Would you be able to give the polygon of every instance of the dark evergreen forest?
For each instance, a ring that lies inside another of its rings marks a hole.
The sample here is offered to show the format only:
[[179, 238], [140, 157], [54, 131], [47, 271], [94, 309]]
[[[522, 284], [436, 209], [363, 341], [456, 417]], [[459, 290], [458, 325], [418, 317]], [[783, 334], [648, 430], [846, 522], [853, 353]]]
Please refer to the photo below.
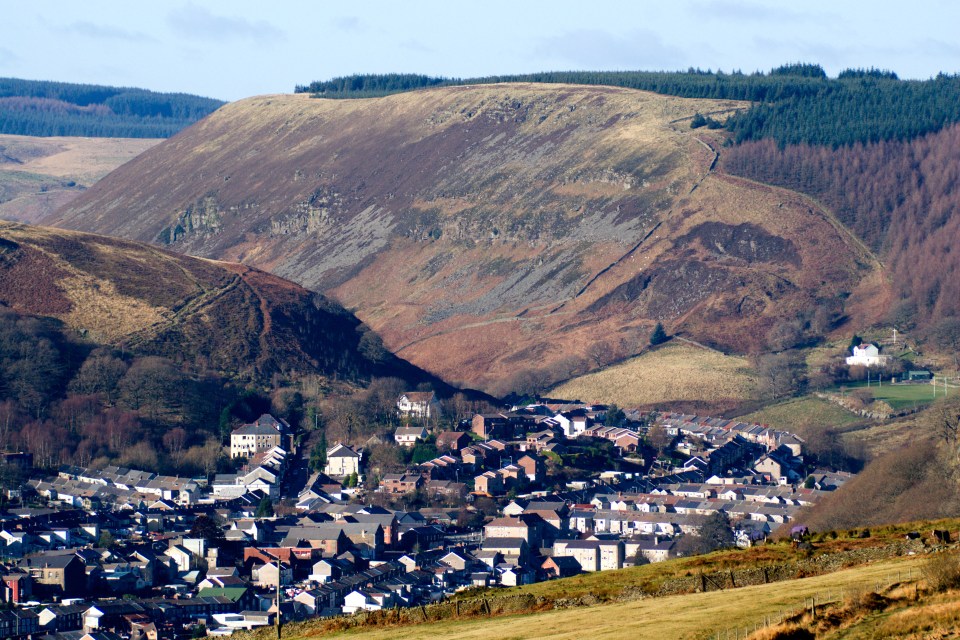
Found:
[[180, 93], [158, 93], [140, 89], [4, 78], [0, 78], [0, 133], [35, 136], [71, 136], [156, 138], [169, 137], [212, 112], [222, 105], [221, 101]]

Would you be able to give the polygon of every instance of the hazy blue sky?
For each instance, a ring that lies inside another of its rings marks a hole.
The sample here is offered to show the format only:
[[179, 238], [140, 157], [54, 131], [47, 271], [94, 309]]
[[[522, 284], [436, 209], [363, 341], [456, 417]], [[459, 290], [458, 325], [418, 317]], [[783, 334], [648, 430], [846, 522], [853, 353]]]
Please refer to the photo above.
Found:
[[291, 92], [296, 84], [352, 73], [411, 72], [460, 77], [546, 70], [591, 69], [684, 69], [688, 67], [752, 71], [794, 61], [819, 62], [832, 76], [845, 67], [871, 66], [893, 69], [902, 77], [917, 78], [960, 71], [960, 3], [949, 0], [892, 1], [796, 0], [791, 2], [751, 0], [661, 0], [657, 2], [486, 0], [481, 2], [433, 1], [320, 1], [208, 0], [147, 2], [93, 0], [7, 1], [0, 4], [0, 76], [144, 87], [161, 91], [182, 91], [230, 100], [257, 94]]

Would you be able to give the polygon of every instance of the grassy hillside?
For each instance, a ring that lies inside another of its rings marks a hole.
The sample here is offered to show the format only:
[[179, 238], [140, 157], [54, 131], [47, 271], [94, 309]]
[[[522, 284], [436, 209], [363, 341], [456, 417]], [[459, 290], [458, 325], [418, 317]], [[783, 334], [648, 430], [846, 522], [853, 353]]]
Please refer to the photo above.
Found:
[[160, 139], [126, 138], [86, 138], [34, 137], [10, 135], [0, 135], [0, 219], [34, 223], [47, 216], [117, 167], [158, 143]]
[[799, 398], [794, 398], [775, 404], [766, 407], [739, 417], [742, 421], [766, 424], [790, 431], [796, 432], [812, 425], [842, 428], [859, 423], [863, 421], [859, 416], [831, 402], [812, 396], [806, 396]]
[[[841, 532], [834, 538], [826, 536], [814, 543], [813, 552], [796, 551], [785, 543], [676, 560], [612, 572], [603, 572], [520, 587], [461, 595], [459, 609], [446, 604], [400, 615], [390, 612], [330, 621], [314, 621], [286, 627], [283, 636], [294, 638], [335, 637], [383, 638], [421, 638], [441, 636], [455, 638], [580, 638], [588, 628], [592, 637], [706, 638], [738, 629], [738, 634], [782, 619], [802, 621], [803, 610], [814, 597], [821, 611], [826, 602], [855, 602], [873, 590], [892, 595], [907, 586], [912, 596], [927, 558], [922, 543], [903, 543], [904, 532], [918, 530], [928, 540], [933, 528], [957, 529], [957, 520], [906, 524], [874, 530], [869, 538], [860, 531]], [[731, 588], [729, 580], [732, 574], [742, 579], [751, 571], [771, 578], [771, 582]], [[725, 589], [699, 592], [701, 572], [719, 583], [727, 580]], [[692, 585], [686, 593], [673, 591], [680, 583]], [[487, 598], [486, 608], [475, 609], [479, 598]], [[273, 630], [264, 630], [252, 635], [263, 639]], [[795, 567], [783, 574], [776, 567]]]
[[123, 166], [48, 220], [55, 224], [158, 243], [180, 252], [249, 263], [335, 297], [381, 334], [390, 349], [447, 379], [504, 393], [523, 386], [533, 391], [639, 353], [656, 321], [708, 345], [739, 353], [765, 349], [768, 334], [780, 324], [825, 309], [835, 320], [851, 290], [879, 296], [887, 283], [871, 276], [880, 264], [828, 215], [789, 193], [717, 174], [714, 162], [724, 134], [688, 127], [696, 112], [731, 113], [747, 106], [733, 101], [682, 99], [611, 87], [519, 84], [440, 88], [368, 100], [317, 100], [304, 95], [262, 97], [229, 104], [194, 127]]
[[756, 380], [746, 358], [728, 355], [682, 342], [675, 341], [622, 363], [567, 381], [548, 392], [555, 397], [580, 399], [586, 402], [611, 403], [629, 407], [642, 406], [674, 407], [678, 405], [689, 406], [698, 403], [705, 409], [711, 407], [722, 410], [742, 403], [755, 397]]
[[512, 82], [558, 83], [626, 87], [682, 97], [754, 101], [753, 107], [729, 119], [701, 120], [700, 125], [725, 126], [734, 132], [738, 141], [772, 139], [781, 145], [800, 142], [836, 146], [881, 140], [903, 140], [939, 130], [945, 126], [960, 121], [960, 76], [942, 74], [925, 81], [900, 80], [895, 73], [876, 69], [846, 69], [831, 79], [818, 64], [791, 63], [773, 69], [767, 73], [714, 72], [692, 69], [685, 72], [658, 71], [583, 71], [549, 72], [464, 79], [431, 77], [411, 74], [356, 75], [315, 82], [295, 89], [326, 98], [365, 98], [435, 86], [470, 85]]

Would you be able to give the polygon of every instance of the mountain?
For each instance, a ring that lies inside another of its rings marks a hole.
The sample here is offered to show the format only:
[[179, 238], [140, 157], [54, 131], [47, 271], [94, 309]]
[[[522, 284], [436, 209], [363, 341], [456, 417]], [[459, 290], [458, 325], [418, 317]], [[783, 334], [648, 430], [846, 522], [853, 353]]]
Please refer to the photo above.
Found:
[[726, 133], [689, 127], [697, 112], [722, 118], [748, 106], [736, 101], [684, 99], [613, 87], [521, 84], [437, 88], [374, 99], [342, 101], [295, 95], [265, 96], [228, 104], [201, 122], [125, 164], [46, 220], [51, 224], [151, 242], [183, 253], [242, 262], [326, 293], [357, 313], [399, 355], [449, 381], [468, 382], [490, 391], [507, 391], [525, 381], [535, 388], [640, 352], [655, 322], [710, 346], [739, 353], [767, 349], [771, 334], [783, 335], [799, 322], [803, 340], [832, 329], [839, 318], [869, 315], [888, 294], [879, 260], [817, 203], [795, 193], [728, 176], [716, 168], [717, 153]]
[[128, 241], [82, 233], [4, 222], [0, 224], [0, 305], [18, 313], [57, 319], [92, 342], [120, 347], [139, 354], [162, 356], [176, 362], [194, 363], [233, 378], [250, 381], [268, 381], [273, 374], [316, 374], [357, 381], [374, 376], [397, 376], [413, 384], [434, 379], [384, 350], [377, 336], [336, 303], [275, 276], [242, 265], [192, 258]]
[[0, 218], [34, 223], [47, 216], [121, 164], [158, 143], [159, 139], [137, 138], [35, 137], [0, 134]]

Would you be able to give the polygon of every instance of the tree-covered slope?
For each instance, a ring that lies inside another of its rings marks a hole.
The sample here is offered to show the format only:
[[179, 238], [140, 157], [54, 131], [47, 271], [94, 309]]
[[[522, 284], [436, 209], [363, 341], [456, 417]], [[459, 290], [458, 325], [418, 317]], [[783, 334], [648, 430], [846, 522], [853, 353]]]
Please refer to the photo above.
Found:
[[142, 89], [5, 78], [0, 78], [0, 133], [31, 136], [68, 136], [146, 138], [164, 138], [170, 136], [211, 113], [222, 105], [222, 101], [181, 93], [159, 93]]

